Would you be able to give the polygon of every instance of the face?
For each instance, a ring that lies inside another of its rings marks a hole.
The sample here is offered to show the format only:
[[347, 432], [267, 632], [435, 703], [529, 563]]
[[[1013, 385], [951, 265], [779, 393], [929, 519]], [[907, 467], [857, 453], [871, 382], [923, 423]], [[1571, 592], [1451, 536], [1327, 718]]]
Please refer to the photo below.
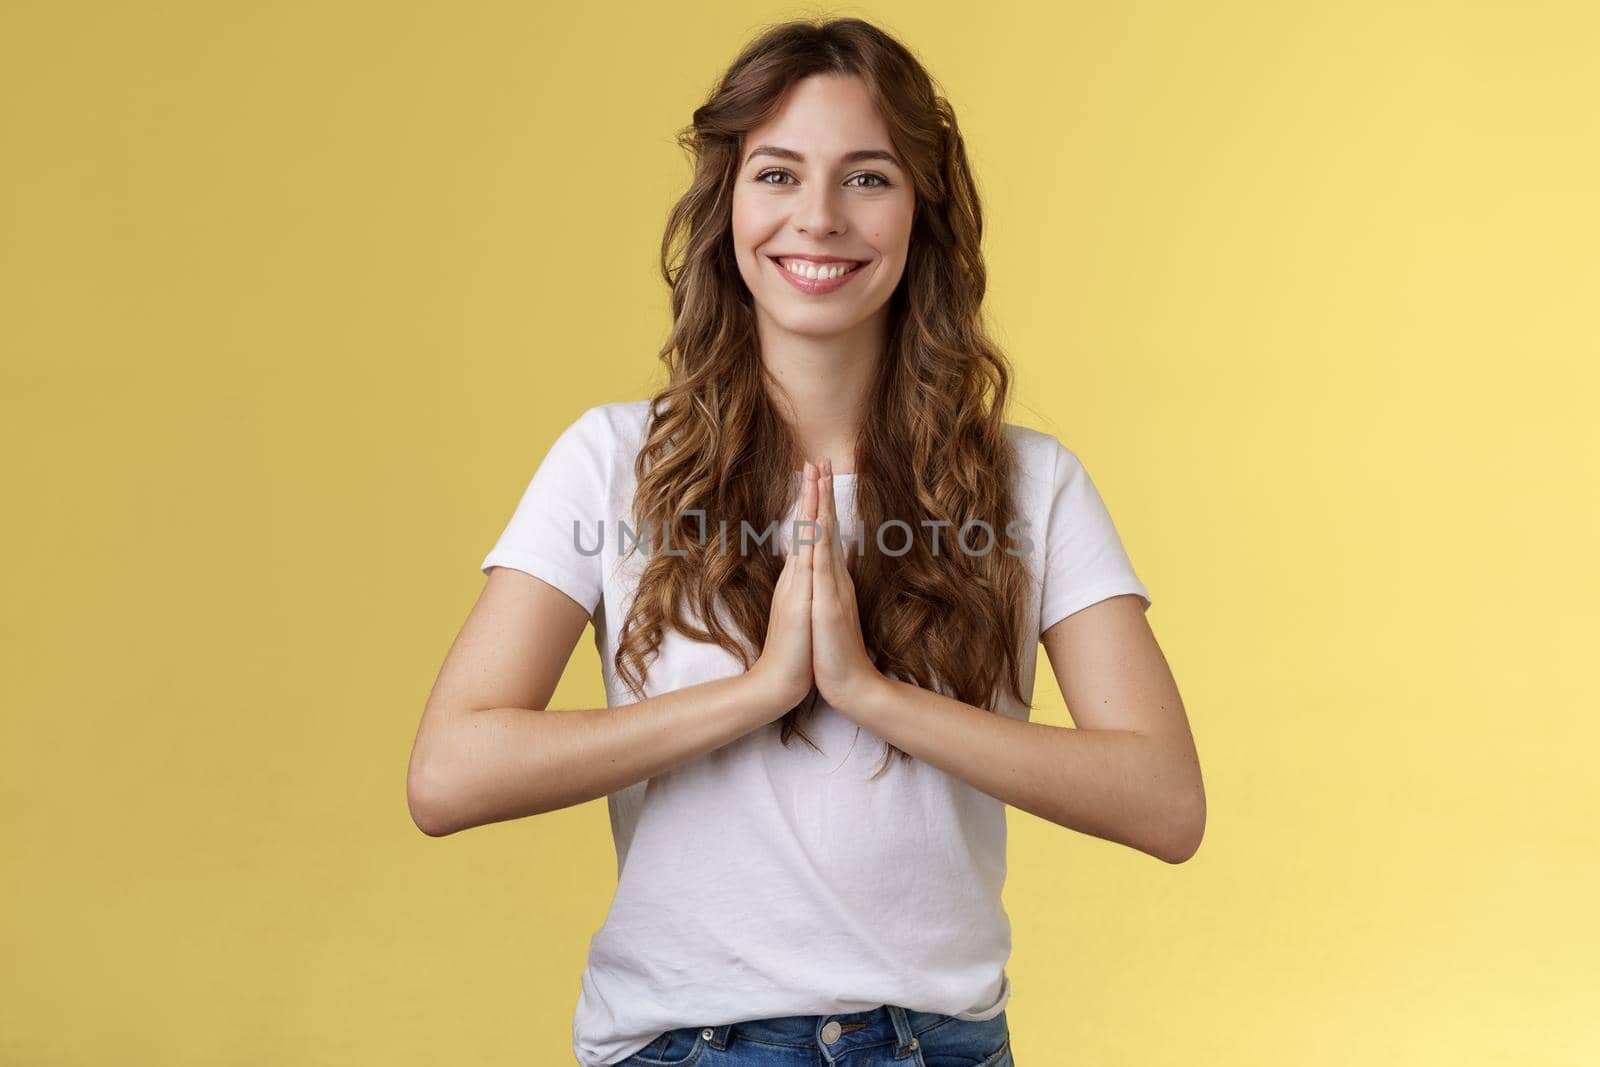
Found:
[[[792, 86], [779, 113], [768, 123], [751, 131], [744, 139], [732, 207], [732, 234], [740, 270], [766, 326], [812, 336], [841, 335], [887, 312], [888, 301], [904, 271], [914, 211], [914, 197], [907, 173], [900, 167], [886, 127], [860, 78], [819, 74]], [[848, 273], [830, 278], [843, 267]]]

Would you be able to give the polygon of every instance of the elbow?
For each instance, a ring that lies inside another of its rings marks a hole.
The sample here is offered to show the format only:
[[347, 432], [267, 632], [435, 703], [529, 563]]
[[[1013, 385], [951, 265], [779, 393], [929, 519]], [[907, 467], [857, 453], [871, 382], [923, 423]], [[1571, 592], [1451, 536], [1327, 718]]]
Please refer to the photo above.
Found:
[[1176, 865], [1186, 862], [1196, 854], [1203, 839], [1206, 823], [1206, 803], [1203, 789], [1197, 785], [1193, 790], [1186, 793], [1165, 821], [1163, 839], [1160, 848], [1152, 850], [1152, 854], [1167, 863]]
[[451, 792], [441, 780], [437, 771], [431, 771], [414, 755], [407, 774], [406, 787], [407, 806], [413, 823], [427, 836], [436, 838], [448, 836], [461, 828], [453, 817], [453, 806], [450, 802]]

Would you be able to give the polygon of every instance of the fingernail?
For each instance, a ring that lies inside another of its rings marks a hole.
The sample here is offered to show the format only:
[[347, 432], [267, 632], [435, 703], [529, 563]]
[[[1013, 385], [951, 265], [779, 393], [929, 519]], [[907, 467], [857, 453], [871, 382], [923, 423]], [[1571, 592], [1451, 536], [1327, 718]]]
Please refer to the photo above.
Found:
[[804, 466], [804, 476], [809, 479], [813, 474], [813, 464], [809, 461], [805, 461]]

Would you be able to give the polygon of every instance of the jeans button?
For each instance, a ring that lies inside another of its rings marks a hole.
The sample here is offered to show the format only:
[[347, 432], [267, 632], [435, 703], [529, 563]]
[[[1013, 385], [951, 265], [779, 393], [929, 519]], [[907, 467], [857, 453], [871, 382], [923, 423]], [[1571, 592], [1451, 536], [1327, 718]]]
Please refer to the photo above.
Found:
[[714, 1032], [713, 1028], [707, 1027], [702, 1030], [701, 1034], [702, 1038], [709, 1040], [713, 1038]]
[[821, 1031], [821, 1036], [824, 1043], [831, 1044], [837, 1041], [841, 1035], [842, 1031], [841, 1025], [836, 1021], [830, 1021], [824, 1025]]

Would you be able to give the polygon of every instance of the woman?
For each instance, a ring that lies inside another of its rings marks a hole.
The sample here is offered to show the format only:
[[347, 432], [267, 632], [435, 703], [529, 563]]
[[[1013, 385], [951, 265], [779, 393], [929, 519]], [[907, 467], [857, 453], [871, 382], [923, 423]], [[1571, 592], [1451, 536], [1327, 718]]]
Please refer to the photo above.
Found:
[[[675, 311], [664, 388], [648, 401], [606, 403], [584, 412], [557, 438], [483, 565], [488, 581], [444, 665], [421, 722], [407, 784], [413, 818], [433, 836], [606, 797], [618, 856], [618, 888], [581, 980], [572, 1047], [580, 1064], [825, 1065], [1013, 1063], [1006, 1014], [1010, 928], [1002, 903], [1006, 804], [1177, 863], [1199, 846], [1205, 801], [1185, 711], [1143, 611], [1150, 603], [1087, 471], [1055, 437], [1003, 421], [1011, 372], [979, 323], [984, 284], [980, 207], [952, 110], [904, 47], [865, 21], [845, 19], [777, 26], [742, 52], [680, 140], [696, 157], [694, 184], [673, 211], [661, 256]], [[594, 621], [609, 707], [550, 714], [544, 710], [586, 621]], [[1043, 642], [1079, 729], [1028, 722], [1037, 647]]]

